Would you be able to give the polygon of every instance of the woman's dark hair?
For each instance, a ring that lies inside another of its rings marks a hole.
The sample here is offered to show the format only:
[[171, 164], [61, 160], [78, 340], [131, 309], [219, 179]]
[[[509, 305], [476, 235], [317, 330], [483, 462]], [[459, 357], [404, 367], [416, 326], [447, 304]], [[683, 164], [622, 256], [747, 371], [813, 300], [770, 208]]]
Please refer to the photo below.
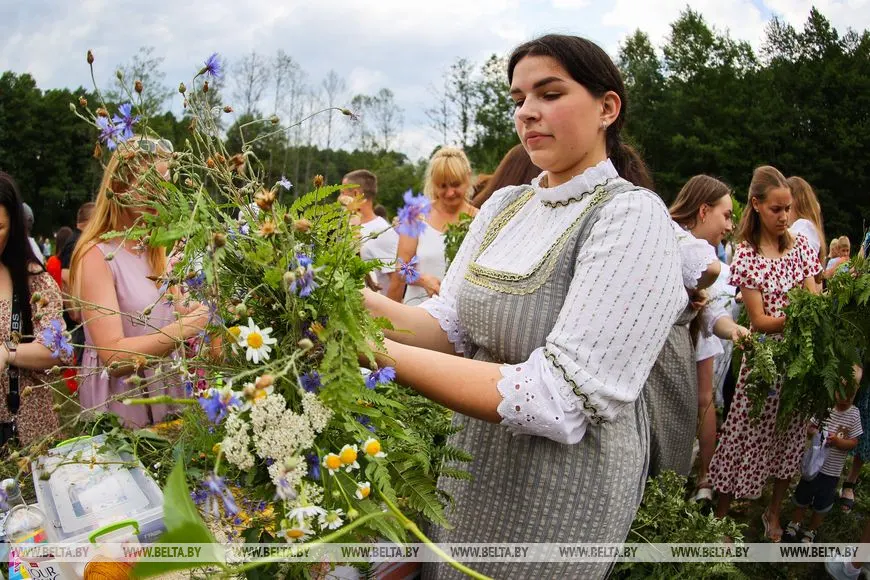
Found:
[[0, 207], [6, 208], [9, 218], [9, 229], [5, 247], [0, 255], [0, 260], [8, 268], [12, 282], [14, 296], [17, 297], [22, 316], [22, 335], [31, 335], [33, 331], [30, 287], [29, 282], [29, 276], [40, 264], [30, 244], [27, 236], [23, 208], [23, 202], [13, 178], [7, 173], [0, 171]]
[[550, 34], [522, 44], [513, 51], [508, 63], [508, 82], [511, 84], [514, 70], [519, 61], [528, 56], [546, 56], [555, 59], [571, 76], [577, 82], [582, 85], [594, 96], [598, 98], [611, 91], [618, 95], [622, 104], [618, 117], [606, 130], [606, 146], [607, 154], [620, 176], [638, 186], [653, 189], [653, 183], [649, 170], [639, 154], [630, 146], [622, 142], [620, 133], [624, 125], [628, 107], [628, 102], [623, 79], [618, 69], [604, 50], [594, 43], [584, 38], [573, 36]]
[[67, 243], [72, 237], [74, 233], [72, 229], [67, 226], [63, 226], [56, 232], [55, 237], [55, 255], [58, 256], [60, 255]]
[[524, 147], [518, 143], [503, 158], [493, 175], [488, 179], [484, 188], [473, 197], [471, 204], [479, 209], [489, 198], [494, 192], [504, 187], [512, 185], [522, 185], [531, 183], [532, 179], [541, 173], [541, 169], [534, 165]]

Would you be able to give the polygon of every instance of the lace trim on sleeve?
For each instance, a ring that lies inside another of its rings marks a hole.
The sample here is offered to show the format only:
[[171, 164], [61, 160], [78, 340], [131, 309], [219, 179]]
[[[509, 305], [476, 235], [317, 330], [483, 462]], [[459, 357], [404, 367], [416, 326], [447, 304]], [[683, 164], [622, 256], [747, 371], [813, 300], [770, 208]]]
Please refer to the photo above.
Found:
[[680, 251], [683, 262], [682, 267], [683, 280], [685, 287], [691, 290], [697, 287], [698, 280], [707, 269], [709, 265], [719, 260], [714, 249], [709, 243], [704, 240], [699, 240], [688, 234], [688, 239], [680, 239]]
[[465, 354], [468, 344], [468, 336], [465, 330], [460, 325], [459, 318], [455, 310], [436, 296], [419, 305], [438, 321], [441, 328], [447, 335], [448, 340], [452, 343], [457, 354]]
[[567, 398], [554, 387], [553, 382], [545, 379], [547, 371], [541, 367], [542, 360], [534, 354], [528, 361], [518, 364], [500, 366], [502, 378], [496, 385], [503, 399], [496, 410], [503, 419], [501, 424], [514, 435], [530, 435], [541, 436], [565, 444], [574, 444], [583, 439], [588, 423], [584, 415], [572, 401], [573, 395]]

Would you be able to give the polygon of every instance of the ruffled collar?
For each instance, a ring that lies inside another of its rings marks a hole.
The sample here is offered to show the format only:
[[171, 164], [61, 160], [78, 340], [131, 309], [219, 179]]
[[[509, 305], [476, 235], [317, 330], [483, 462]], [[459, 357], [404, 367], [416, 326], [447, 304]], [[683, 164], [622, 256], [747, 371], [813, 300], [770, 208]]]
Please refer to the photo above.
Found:
[[540, 183], [547, 171], [541, 173], [538, 177], [534, 178], [531, 183], [537, 196], [546, 204], [564, 203], [571, 200], [575, 200], [592, 191], [596, 186], [600, 185], [613, 178], [619, 177], [618, 173], [609, 159], [605, 159], [596, 165], [587, 169], [567, 182], [555, 187], [550, 188], [541, 186]]

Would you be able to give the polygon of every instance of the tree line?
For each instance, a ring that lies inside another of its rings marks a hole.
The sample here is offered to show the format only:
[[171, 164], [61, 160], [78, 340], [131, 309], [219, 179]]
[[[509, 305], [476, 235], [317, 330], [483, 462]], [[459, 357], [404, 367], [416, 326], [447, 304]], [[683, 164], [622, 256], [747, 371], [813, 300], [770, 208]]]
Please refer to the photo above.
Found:
[[[700, 14], [687, 8], [673, 24], [663, 45], [657, 48], [640, 29], [625, 39], [615, 58], [625, 77], [628, 95], [627, 139], [640, 149], [653, 171], [658, 193], [669, 202], [692, 174], [707, 173], [727, 181], [742, 201], [754, 166], [772, 163], [788, 175], [803, 175], [818, 191], [829, 237], [845, 234], [855, 239], [861, 235], [870, 212], [867, 147], [870, 136], [870, 33], [849, 30], [841, 34], [815, 7], [799, 30], [776, 18], [768, 23], [760, 50], [709, 25]], [[258, 132], [273, 132], [267, 125], [248, 125], [253, 119], [276, 116], [283, 120], [311, 118], [254, 144], [267, 183], [286, 175], [302, 193], [316, 173], [334, 182], [349, 170], [365, 166], [379, 173], [383, 204], [394, 210], [407, 188], [421, 189], [425, 160], [412, 160], [397, 150], [406, 115], [387, 86], [371, 94], [349, 94], [345, 81], [333, 70], [320, 79], [312, 79], [292, 56], [280, 50], [270, 57], [253, 51], [226, 66], [224, 79], [210, 88], [211, 101], [233, 105], [236, 121], [224, 127], [230, 151], [241, 146], [239, 132], [244, 124], [246, 141]], [[31, 75], [6, 72], [0, 76], [0, 166], [18, 180], [37, 217], [36, 231], [43, 235], [72, 222], [79, 203], [92, 197], [100, 177], [100, 162], [91, 156], [96, 133], [68, 111], [82, 97], [96, 103], [93, 92], [84, 88], [40, 90]], [[459, 57], [428, 87], [432, 98], [425, 111], [429, 132], [439, 143], [462, 145], [477, 172], [490, 173], [510, 147], [517, 143], [503, 56], [493, 55], [480, 63]], [[177, 143], [185, 142], [189, 120], [167, 110], [177, 90], [166, 83], [162, 58], [145, 46], [129, 62], [119, 65], [117, 78], [142, 81], [142, 109], [154, 130]], [[103, 96], [113, 104], [129, 100], [119, 80], [104, 89]], [[336, 111], [315, 115], [318, 110], [344, 106], [355, 112], [355, 122]]]

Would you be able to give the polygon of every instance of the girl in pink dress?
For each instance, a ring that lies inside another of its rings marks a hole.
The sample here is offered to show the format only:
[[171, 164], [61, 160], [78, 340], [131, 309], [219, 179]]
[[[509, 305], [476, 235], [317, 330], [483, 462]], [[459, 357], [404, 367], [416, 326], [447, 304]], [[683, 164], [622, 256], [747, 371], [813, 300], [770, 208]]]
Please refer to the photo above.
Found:
[[[206, 326], [209, 315], [206, 307], [185, 308], [176, 301], [174, 308], [165, 298], [168, 293], [161, 281], [166, 271], [166, 253], [163, 247], [144, 247], [138, 239], [117, 238], [104, 243], [100, 237], [109, 231], [123, 232], [133, 227], [148, 208], [154, 174], [168, 178], [172, 147], [168, 141], [136, 137], [119, 145], [106, 167], [97, 197], [93, 216], [76, 245], [71, 262], [71, 293], [81, 300], [86, 343], [82, 364], [84, 378], [78, 392], [82, 410], [108, 410], [120, 416], [126, 426], [138, 427], [161, 421], [171, 409], [165, 405], [126, 405], [121, 402], [125, 397], [184, 396], [182, 384], [151, 381], [157, 359], [170, 355], [182, 342], [199, 334]], [[137, 374], [141, 380], [128, 380]]]
[[[784, 176], [773, 167], [765, 166], [755, 169], [749, 191], [749, 201], [742, 219], [738, 236], [741, 240], [732, 263], [730, 284], [740, 288], [753, 330], [777, 337], [783, 330], [785, 323], [784, 309], [788, 303], [787, 293], [793, 288], [802, 285], [814, 292], [818, 291], [814, 277], [822, 270], [817, 255], [803, 235], [793, 237], [788, 230], [788, 218], [792, 203], [792, 196]], [[728, 511], [732, 498], [757, 498], [770, 475], [776, 479], [770, 505], [763, 515], [766, 537], [778, 543], [782, 534], [779, 518], [781, 503], [791, 478], [798, 472], [805, 439], [805, 424], [796, 417], [785, 431], [777, 431], [775, 427], [781, 384], [775, 385], [765, 403], [761, 417], [753, 420], [749, 415], [751, 403], [746, 393], [746, 378], [750, 371], [744, 358], [730, 412], [722, 429], [721, 440], [711, 462], [709, 474], [713, 486], [719, 494], [716, 516], [723, 517]]]

